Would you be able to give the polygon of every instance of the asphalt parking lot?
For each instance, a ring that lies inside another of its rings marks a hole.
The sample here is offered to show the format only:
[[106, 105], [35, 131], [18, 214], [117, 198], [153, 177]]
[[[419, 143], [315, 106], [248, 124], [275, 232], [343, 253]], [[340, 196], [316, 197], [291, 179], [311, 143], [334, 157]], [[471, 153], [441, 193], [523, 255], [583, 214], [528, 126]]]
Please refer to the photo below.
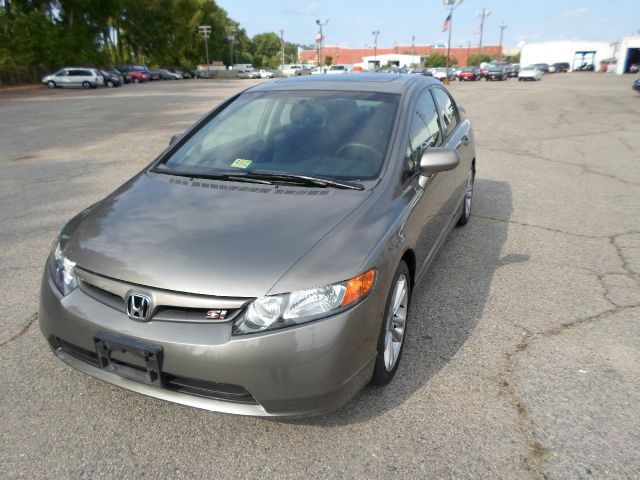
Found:
[[473, 217], [467, 227], [455, 230], [422, 285], [414, 293], [408, 340], [398, 375], [386, 389], [367, 388], [342, 410], [330, 415], [301, 420], [277, 421], [215, 414], [152, 399], [103, 383], [73, 370], [54, 358], [37, 326], [39, 280], [53, 237], [73, 215], [106, 195], [150, 162], [167, 144], [172, 135], [184, 130], [208, 109], [254, 81], [197, 81], [163, 82], [97, 91], [19, 91], [0, 94], [0, 478], [514, 478], [640, 478], [640, 179], [640, 96], [631, 90], [632, 78], [597, 74], [557, 74], [538, 82], [474, 82], [451, 85], [452, 93], [465, 108], [476, 129], [478, 169]]

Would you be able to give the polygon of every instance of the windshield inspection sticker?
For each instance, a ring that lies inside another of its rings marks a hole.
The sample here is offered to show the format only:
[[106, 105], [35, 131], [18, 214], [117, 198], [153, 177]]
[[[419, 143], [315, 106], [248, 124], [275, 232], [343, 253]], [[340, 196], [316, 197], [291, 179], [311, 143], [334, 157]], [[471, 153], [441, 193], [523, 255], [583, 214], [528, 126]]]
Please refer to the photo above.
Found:
[[236, 159], [230, 166], [232, 167], [246, 169], [252, 162], [252, 160], [240, 159]]

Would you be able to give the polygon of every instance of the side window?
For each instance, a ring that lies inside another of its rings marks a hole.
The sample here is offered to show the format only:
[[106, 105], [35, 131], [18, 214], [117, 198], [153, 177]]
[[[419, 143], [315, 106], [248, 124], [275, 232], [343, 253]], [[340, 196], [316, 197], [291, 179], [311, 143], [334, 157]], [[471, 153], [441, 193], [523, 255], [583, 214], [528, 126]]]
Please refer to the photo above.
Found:
[[409, 131], [409, 143], [404, 163], [403, 179], [411, 176], [417, 172], [422, 155], [428, 148], [441, 145], [442, 141], [442, 136], [438, 120], [438, 113], [432, 96], [429, 90], [424, 90], [414, 105], [411, 115], [411, 123]]
[[433, 93], [441, 113], [442, 114], [443, 128], [445, 136], [448, 136], [456, 127], [459, 121], [459, 117], [457, 109], [453, 101], [447, 92], [440, 88], [434, 88]]
[[54, 75], [57, 77], [64, 77], [68, 76], [68, 71], [66, 70], [61, 70]]

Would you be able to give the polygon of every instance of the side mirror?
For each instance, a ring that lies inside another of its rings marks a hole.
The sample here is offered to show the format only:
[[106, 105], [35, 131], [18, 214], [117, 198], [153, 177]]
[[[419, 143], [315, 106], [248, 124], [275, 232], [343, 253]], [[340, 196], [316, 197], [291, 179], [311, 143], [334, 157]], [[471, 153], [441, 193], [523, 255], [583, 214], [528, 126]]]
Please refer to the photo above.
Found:
[[181, 139], [184, 135], [185, 134], [176, 134], [172, 136], [169, 143], [169, 147], [173, 145]]
[[434, 147], [427, 150], [422, 156], [420, 162], [420, 175], [426, 177], [430, 176], [438, 172], [451, 170], [457, 167], [461, 161], [457, 151], [458, 150]]

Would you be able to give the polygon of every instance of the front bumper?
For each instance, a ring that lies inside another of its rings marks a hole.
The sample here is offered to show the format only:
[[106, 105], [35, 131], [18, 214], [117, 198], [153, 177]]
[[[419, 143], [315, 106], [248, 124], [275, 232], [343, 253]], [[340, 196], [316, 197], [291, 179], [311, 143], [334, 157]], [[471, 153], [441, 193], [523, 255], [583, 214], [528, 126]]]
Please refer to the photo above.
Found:
[[[159, 321], [143, 323], [130, 320], [127, 315], [90, 297], [79, 288], [64, 298], [57, 291], [46, 268], [42, 283], [39, 321], [41, 330], [58, 358], [82, 372], [121, 387], [143, 394], [181, 404], [218, 412], [258, 416], [295, 416], [329, 412], [347, 403], [370, 379], [375, 362], [377, 341], [384, 309], [384, 299], [375, 288], [366, 300], [347, 311], [315, 322], [271, 332], [232, 337], [230, 323], [194, 323]], [[210, 382], [215, 385], [230, 385], [247, 392], [249, 400], [235, 401], [157, 387], [125, 378], [100, 368], [87, 356], [95, 354], [94, 336], [101, 332], [112, 333], [153, 343], [165, 349], [161, 372], [169, 377], [190, 379], [196, 382]]]

